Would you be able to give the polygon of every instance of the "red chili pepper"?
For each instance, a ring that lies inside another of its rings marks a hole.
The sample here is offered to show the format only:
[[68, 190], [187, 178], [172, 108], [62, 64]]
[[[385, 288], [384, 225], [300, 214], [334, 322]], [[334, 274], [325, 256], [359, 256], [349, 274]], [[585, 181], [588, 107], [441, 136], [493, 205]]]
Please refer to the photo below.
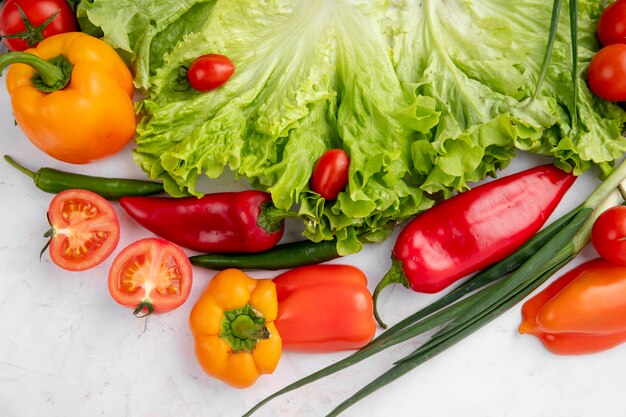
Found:
[[599, 352], [613, 347], [626, 341], [626, 298], [623, 293], [626, 286], [626, 267], [612, 264], [598, 257], [581, 265], [562, 276], [524, 303], [522, 310], [522, 323], [519, 328], [519, 332], [535, 335], [551, 353], [564, 355], [585, 354]]
[[201, 198], [191, 197], [178, 198], [162, 197], [122, 197], [120, 203], [130, 216], [147, 229], [168, 240], [186, 248], [199, 251], [220, 253], [233, 252], [258, 252], [270, 249], [278, 243], [284, 232], [284, 219], [289, 213], [279, 212], [272, 204], [270, 194], [261, 191], [251, 190], [250, 191], [207, 194]]
[[328, 264], [301, 267], [293, 269], [274, 278], [277, 293], [278, 307], [278, 315], [274, 323], [282, 339], [284, 349], [309, 352], [327, 352], [350, 349], [357, 349], [368, 343], [375, 334], [376, 326], [373, 316], [373, 301], [367, 286], [367, 278], [361, 270], [353, 266]]
[[393, 266], [374, 290], [375, 315], [380, 324], [384, 327], [377, 313], [376, 300], [381, 290], [389, 284], [400, 283], [416, 292], [433, 293], [440, 291], [460, 279], [502, 259], [513, 252], [540, 230], [563, 196], [575, 180], [575, 176], [564, 172], [551, 164], [547, 164], [492, 181], [460, 194], [415, 217], [403, 230], [398, 237], [392, 253]]

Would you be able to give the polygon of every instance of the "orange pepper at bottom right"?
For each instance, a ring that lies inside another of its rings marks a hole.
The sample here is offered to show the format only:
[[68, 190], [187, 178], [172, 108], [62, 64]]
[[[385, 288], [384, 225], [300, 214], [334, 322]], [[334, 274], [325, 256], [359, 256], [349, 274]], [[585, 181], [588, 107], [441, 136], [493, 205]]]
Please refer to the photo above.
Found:
[[522, 307], [522, 321], [518, 332], [536, 336], [551, 353], [566, 355], [589, 354], [609, 349], [626, 341], [626, 267], [612, 264], [598, 257], [581, 265], [562, 276], [524, 303]]

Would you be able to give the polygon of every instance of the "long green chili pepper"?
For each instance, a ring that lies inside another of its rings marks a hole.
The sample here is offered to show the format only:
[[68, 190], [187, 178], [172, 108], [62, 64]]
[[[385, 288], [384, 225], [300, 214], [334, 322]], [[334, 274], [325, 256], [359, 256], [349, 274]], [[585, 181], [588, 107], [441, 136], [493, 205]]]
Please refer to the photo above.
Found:
[[[612, 193], [615, 189], [626, 177], [626, 162], [610, 175], [585, 201], [582, 205], [556, 222], [555, 230], [550, 231], [550, 238], [542, 239], [535, 253], [507, 277], [470, 294], [464, 298], [438, 309], [425, 318], [418, 312], [413, 320], [407, 319], [388, 330], [369, 344], [354, 354], [290, 384], [261, 401], [243, 416], [249, 416], [270, 400], [353, 365], [387, 348], [403, 342], [442, 325], [446, 326], [437, 333], [425, 344], [408, 358], [400, 359], [394, 367], [343, 403], [329, 415], [335, 415], [379, 388], [396, 379], [420, 364], [459, 341], [508, 309], [518, 302], [579, 253], [588, 243], [591, 226], [610, 198], [618, 193]], [[519, 262], [520, 253], [516, 252], [508, 258], [506, 262]], [[611, 201], [610, 205], [617, 205], [620, 201]], [[524, 247], [522, 251], [528, 251], [528, 247]]]
[[6, 154], [4, 158], [8, 163], [23, 173], [32, 178], [36, 186], [43, 191], [55, 194], [68, 189], [82, 189], [94, 192], [109, 200], [117, 200], [125, 196], [140, 196], [160, 193], [164, 191], [163, 184], [157, 182], [132, 179], [111, 178], [90, 176], [66, 172], [47, 167], [40, 168], [37, 172], [32, 171], [19, 164]]
[[302, 241], [278, 245], [270, 250], [256, 253], [226, 254], [206, 254], [189, 257], [191, 264], [215, 270], [223, 270], [228, 268], [247, 269], [259, 269], [270, 270], [287, 269], [329, 261], [340, 257], [337, 251], [337, 240], [329, 240], [320, 242]]

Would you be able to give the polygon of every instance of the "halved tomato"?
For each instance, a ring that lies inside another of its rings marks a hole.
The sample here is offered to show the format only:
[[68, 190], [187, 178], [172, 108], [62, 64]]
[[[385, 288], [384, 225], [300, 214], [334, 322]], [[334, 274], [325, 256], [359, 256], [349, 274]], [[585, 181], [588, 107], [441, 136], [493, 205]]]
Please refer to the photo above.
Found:
[[116, 213], [111, 203], [99, 195], [87, 190], [74, 189], [61, 192], [52, 199], [48, 211], [48, 218], [52, 228], [44, 236], [50, 237], [49, 250], [51, 258], [55, 264], [64, 269], [72, 271], [80, 271], [90, 269], [103, 262], [115, 250], [120, 238], [120, 227]]
[[177, 308], [185, 302], [190, 294], [192, 283], [192, 269], [191, 264], [183, 250], [176, 244], [160, 238], [145, 238], [132, 243], [121, 251], [114, 260], [109, 271], [108, 282], [109, 290], [115, 301], [122, 305], [133, 308], [135, 316], [142, 317], [154, 313], [164, 312]]

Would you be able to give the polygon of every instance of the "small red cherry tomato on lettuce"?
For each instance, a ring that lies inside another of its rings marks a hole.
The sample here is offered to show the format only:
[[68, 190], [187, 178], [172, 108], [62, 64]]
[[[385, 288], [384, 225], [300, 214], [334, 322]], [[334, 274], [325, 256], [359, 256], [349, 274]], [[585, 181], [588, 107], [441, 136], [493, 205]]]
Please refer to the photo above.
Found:
[[622, 101], [626, 100], [626, 44], [612, 44], [603, 48], [595, 54], [590, 63], [588, 69], [588, 83], [591, 90], [594, 94], [603, 99], [610, 101]]
[[160, 313], [175, 309], [184, 303], [190, 294], [192, 283], [192, 270], [191, 265], [185, 253], [179, 246], [166, 240], [158, 238], [145, 238], [131, 244], [122, 250], [113, 261], [108, 275], [108, 286], [113, 299], [121, 305], [133, 308], [135, 316], [142, 317], [154, 313]]
[[111, 254], [118, 244], [120, 236], [120, 228], [118, 218], [112, 205], [107, 200], [91, 191], [73, 189], [61, 192], [52, 199], [48, 211], [48, 218], [52, 228], [43, 236], [50, 237], [49, 250], [51, 258], [55, 264], [64, 269], [72, 271], [80, 271], [90, 269], [101, 263]]
[[45, 38], [61, 33], [78, 31], [78, 26], [73, 12], [65, 0], [7, 0], [0, 10], [0, 34], [4, 42], [10, 50], [21, 51], [35, 46]]
[[596, 220], [593, 225], [591, 235], [592, 243], [599, 255], [607, 261], [615, 264], [626, 265], [626, 206], [617, 206], [609, 209], [602, 213]]
[[608, 6], [602, 13], [598, 21], [598, 25], [597, 32], [600, 43], [604, 46], [619, 43], [626, 43], [626, 0], [619, 0]]
[[224, 84], [231, 77], [235, 70], [234, 64], [228, 57], [218, 54], [207, 54], [199, 57], [192, 63], [187, 73], [187, 77], [192, 88], [201, 91], [209, 91], [217, 88]]
[[341, 149], [332, 149], [325, 152], [319, 159], [314, 167], [310, 183], [311, 189], [327, 200], [335, 200], [340, 192], [345, 189], [348, 182], [348, 176], [350, 160], [346, 152]]

